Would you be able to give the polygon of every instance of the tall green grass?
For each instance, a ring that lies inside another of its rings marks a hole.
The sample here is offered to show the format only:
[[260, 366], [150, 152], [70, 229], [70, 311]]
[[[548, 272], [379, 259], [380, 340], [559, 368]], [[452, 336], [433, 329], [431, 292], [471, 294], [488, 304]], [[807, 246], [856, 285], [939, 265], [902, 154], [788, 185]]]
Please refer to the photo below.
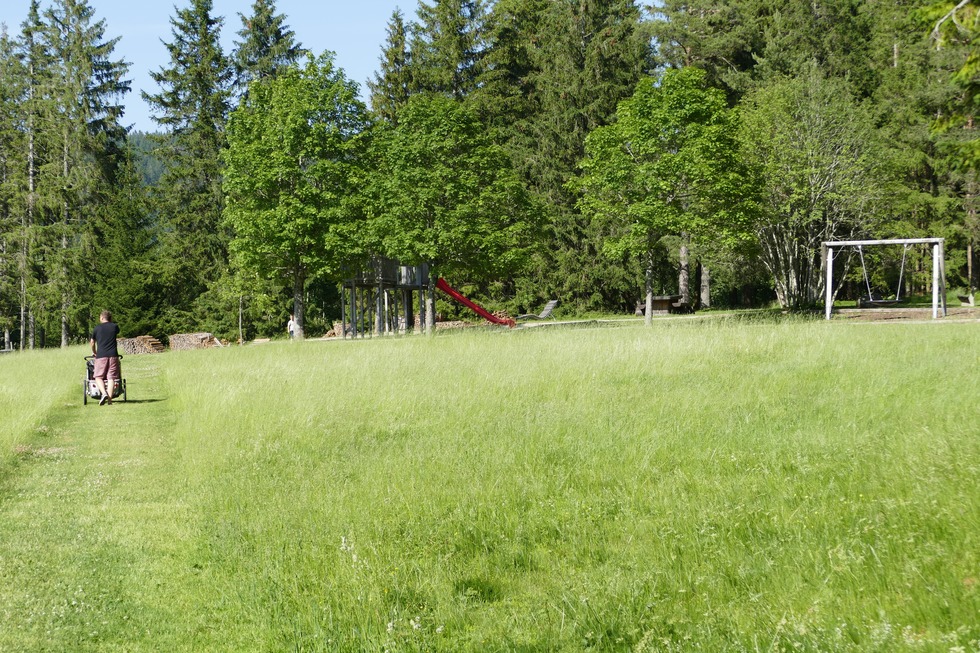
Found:
[[81, 398], [81, 384], [85, 374], [83, 356], [78, 348], [73, 350], [42, 351], [38, 350], [0, 355], [0, 443], [0, 471], [14, 459], [17, 448], [33, 436], [36, 429], [43, 427], [44, 418], [53, 410], [61, 408], [71, 399], [70, 388], [77, 388], [77, 398]]
[[976, 583], [980, 528], [976, 397], [976, 327], [847, 327], [796, 324], [522, 333], [334, 344], [190, 356], [170, 369], [172, 387], [180, 389], [179, 429], [206, 520], [207, 557], [223, 593], [237, 596], [233, 618], [268, 647], [423, 650], [608, 649], [707, 646], [751, 650], [776, 643], [843, 650], [978, 639]]
[[[293, 343], [154, 356], [161, 402], [85, 414], [113, 420], [130, 408], [161, 411], [152, 431], [156, 501], [170, 503], [164, 520], [137, 519], [156, 541], [178, 514], [172, 546], [148, 546], [155, 570], [126, 591], [133, 615], [151, 605], [161, 613], [134, 626], [111, 622], [95, 650], [167, 650], [352, 651], [980, 651], [980, 445], [976, 405], [979, 332], [974, 324], [851, 325], [803, 321], [759, 324], [718, 321], [634, 328], [465, 333], [429, 338]], [[125, 509], [111, 518], [125, 524]]]

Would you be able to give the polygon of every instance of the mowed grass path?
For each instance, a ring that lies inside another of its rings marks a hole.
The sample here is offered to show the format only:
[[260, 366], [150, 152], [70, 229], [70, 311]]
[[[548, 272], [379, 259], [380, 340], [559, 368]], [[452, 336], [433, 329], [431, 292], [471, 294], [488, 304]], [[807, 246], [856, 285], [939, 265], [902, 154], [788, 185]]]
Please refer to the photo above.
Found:
[[[641, 328], [475, 333], [363, 342], [309, 342], [126, 358], [131, 402], [110, 407], [80, 406], [81, 349], [47, 354], [27, 372], [32, 385], [49, 385], [44, 415], [18, 418], [20, 432], [0, 444], [0, 651], [697, 651], [980, 651], [980, 331], [975, 324], [848, 325], [794, 321], [772, 324], [688, 323]], [[12, 359], [0, 361], [2, 393], [9, 392]]]

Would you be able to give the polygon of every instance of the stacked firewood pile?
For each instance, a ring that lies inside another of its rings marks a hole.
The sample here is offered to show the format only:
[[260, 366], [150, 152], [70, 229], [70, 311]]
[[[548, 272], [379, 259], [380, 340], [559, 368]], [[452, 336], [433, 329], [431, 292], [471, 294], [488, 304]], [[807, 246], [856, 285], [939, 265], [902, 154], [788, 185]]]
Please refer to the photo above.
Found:
[[512, 318], [507, 311], [499, 310], [491, 312], [497, 319], [507, 320]]
[[159, 353], [165, 352], [165, 347], [161, 342], [152, 336], [145, 335], [133, 338], [121, 339], [117, 339], [117, 346], [119, 350], [129, 355]]
[[450, 321], [437, 321], [435, 325], [436, 330], [455, 329], [477, 326], [474, 323], [460, 320]]
[[170, 349], [174, 351], [219, 347], [224, 346], [212, 333], [204, 333], [176, 334], [169, 336]]

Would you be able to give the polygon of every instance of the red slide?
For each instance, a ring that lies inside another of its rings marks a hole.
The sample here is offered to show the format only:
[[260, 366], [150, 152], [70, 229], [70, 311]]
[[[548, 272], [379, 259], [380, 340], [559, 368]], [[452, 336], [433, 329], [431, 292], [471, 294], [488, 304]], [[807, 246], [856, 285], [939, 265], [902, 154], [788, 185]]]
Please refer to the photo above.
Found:
[[464, 296], [446, 282], [443, 278], [439, 278], [437, 282], [436, 287], [460, 303], [466, 306], [485, 319], [493, 323], [507, 326], [512, 328], [516, 326], [516, 321], [510, 318], [498, 318]]

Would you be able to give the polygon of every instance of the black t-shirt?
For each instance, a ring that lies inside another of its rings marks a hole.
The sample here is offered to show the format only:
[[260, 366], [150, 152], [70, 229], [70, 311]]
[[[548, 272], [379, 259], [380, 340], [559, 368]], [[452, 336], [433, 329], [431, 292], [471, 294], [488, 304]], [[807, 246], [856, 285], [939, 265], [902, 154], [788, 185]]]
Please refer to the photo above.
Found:
[[119, 333], [119, 328], [117, 324], [112, 322], [101, 323], [95, 327], [90, 338], [96, 342], [96, 358], [102, 358], [113, 357], [118, 356], [116, 340]]

